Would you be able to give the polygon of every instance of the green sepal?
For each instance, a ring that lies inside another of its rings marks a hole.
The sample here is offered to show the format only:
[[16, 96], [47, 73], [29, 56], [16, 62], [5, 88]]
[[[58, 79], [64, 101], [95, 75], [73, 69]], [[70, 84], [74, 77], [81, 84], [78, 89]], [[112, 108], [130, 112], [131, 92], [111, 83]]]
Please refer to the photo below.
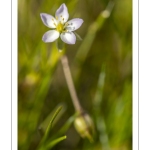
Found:
[[64, 42], [59, 38], [58, 38], [57, 42], [56, 46], [57, 44], [57, 48], [60, 53], [64, 48]]
[[76, 36], [77, 40], [82, 41], [82, 38], [79, 36], [81, 35], [79, 35], [75, 32], [74, 32]]

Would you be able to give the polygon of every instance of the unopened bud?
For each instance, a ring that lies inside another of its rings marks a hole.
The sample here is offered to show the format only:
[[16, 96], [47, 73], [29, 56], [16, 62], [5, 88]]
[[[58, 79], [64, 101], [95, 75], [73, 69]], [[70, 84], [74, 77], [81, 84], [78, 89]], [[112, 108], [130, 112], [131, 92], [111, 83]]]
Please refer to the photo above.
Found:
[[74, 125], [77, 131], [80, 135], [80, 136], [84, 138], [88, 138], [90, 142], [93, 142], [94, 129], [94, 125], [92, 120], [91, 118], [87, 113], [83, 112], [79, 114], [76, 118], [74, 122]]

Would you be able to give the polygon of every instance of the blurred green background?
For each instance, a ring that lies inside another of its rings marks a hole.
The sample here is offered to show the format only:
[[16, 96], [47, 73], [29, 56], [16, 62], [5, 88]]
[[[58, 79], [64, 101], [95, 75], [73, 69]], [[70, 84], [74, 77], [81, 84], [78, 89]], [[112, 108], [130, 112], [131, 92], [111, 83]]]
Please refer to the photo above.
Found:
[[[63, 0], [18, 0], [18, 150], [36, 150], [43, 135], [48, 122], [57, 106], [62, 104], [62, 109], [55, 121], [49, 139], [55, 136], [66, 135], [67, 139], [63, 140], [52, 148], [54, 150], [132, 150], [132, 0], [116, 0], [112, 1], [106, 0]], [[96, 133], [94, 137], [95, 141], [91, 143], [86, 139], [81, 138], [72, 124], [59, 135], [58, 131], [68, 120], [75, 113], [64, 75], [60, 61], [60, 54], [57, 49], [55, 42], [46, 44], [42, 41], [42, 37], [45, 32], [49, 30], [42, 22], [40, 17], [40, 13], [47, 13], [54, 16], [55, 12], [62, 3], [66, 4], [70, 15], [69, 20], [73, 18], [82, 18], [84, 21], [83, 25], [76, 32], [82, 37], [83, 41], [77, 41], [75, 45], [66, 45], [66, 54], [68, 58], [74, 82], [81, 105], [86, 110], [93, 120]], [[106, 15], [110, 9], [110, 16]]]

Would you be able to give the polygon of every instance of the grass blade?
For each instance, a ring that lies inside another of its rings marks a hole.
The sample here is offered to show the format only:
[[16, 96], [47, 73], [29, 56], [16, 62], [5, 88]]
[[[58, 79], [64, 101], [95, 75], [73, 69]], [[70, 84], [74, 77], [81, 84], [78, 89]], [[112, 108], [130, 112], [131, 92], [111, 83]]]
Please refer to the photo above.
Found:
[[52, 141], [45, 146], [45, 150], [48, 150], [55, 146], [56, 144], [66, 139], [67, 137], [68, 136], [63, 136], [61, 137], [60, 137]]

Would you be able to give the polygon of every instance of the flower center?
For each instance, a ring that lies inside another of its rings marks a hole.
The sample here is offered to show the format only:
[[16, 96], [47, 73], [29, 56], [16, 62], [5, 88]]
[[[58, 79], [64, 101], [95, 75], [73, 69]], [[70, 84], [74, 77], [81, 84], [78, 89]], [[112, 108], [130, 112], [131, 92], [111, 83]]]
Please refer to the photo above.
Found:
[[59, 22], [56, 28], [56, 29], [58, 32], [62, 32], [64, 29], [64, 25], [60, 22]]

